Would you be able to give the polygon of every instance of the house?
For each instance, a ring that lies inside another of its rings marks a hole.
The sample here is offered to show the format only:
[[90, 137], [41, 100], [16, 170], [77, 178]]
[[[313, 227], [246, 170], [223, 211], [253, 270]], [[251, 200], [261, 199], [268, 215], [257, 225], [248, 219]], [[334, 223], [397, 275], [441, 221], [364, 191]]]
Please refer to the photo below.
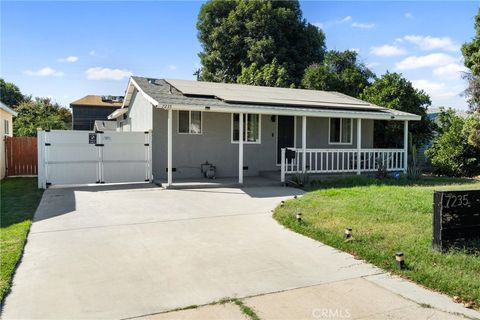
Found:
[[[108, 118], [117, 120], [119, 131], [152, 131], [152, 172], [155, 180], [164, 182], [166, 186], [173, 186], [174, 181], [185, 181], [208, 177], [235, 177], [241, 185], [244, 178], [275, 173], [282, 182], [289, 175], [301, 173], [314, 174], [350, 173], [355, 174], [377, 171], [381, 166], [390, 171], [407, 171], [407, 148], [408, 122], [419, 120], [420, 116], [378, 106], [335, 92], [216, 83], [180, 80], [142, 78], [144, 77], [130, 77], [122, 108], [112, 113]], [[373, 149], [374, 124], [375, 120], [403, 121], [404, 125], [404, 147], [400, 149]]]
[[123, 97], [119, 96], [108, 96], [88, 95], [71, 103], [70, 106], [72, 110], [72, 126], [73, 130], [94, 130], [94, 126], [95, 120], [107, 120], [107, 116], [122, 106]]
[[12, 121], [13, 116], [17, 116], [17, 112], [13, 110], [0, 101], [0, 131], [2, 135], [0, 146], [0, 179], [4, 179], [6, 172], [6, 137], [13, 137], [13, 119]]

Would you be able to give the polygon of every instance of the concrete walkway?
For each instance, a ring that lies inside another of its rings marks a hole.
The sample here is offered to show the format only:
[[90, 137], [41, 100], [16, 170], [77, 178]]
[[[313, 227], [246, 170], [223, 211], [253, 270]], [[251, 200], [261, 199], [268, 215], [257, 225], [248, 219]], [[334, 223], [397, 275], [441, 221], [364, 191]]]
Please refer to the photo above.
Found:
[[[151, 185], [110, 187], [106, 186], [71, 189], [50, 189], [46, 191], [36, 214], [21, 263], [16, 273], [11, 294], [7, 298], [2, 315], [2, 319], [118, 319], [149, 315], [170, 318], [182, 318], [163, 312], [192, 305], [203, 305], [229, 297], [241, 298], [255, 309], [263, 319], [276, 319], [282, 313], [285, 318], [319, 318], [312, 314], [313, 308], [341, 308], [350, 310], [352, 318], [378, 314], [390, 314], [392, 318], [405, 319], [396, 310], [420, 310], [415, 319], [426, 319], [433, 314], [424, 311], [408, 299], [431, 305], [436, 315], [436, 308], [454, 312], [463, 312], [473, 317], [479, 314], [455, 304], [447, 297], [432, 293], [413, 284], [390, 277], [371, 265], [356, 260], [351, 256], [285, 229], [271, 218], [271, 210], [282, 200], [301, 193], [297, 189], [270, 187], [238, 189], [164, 190]], [[241, 319], [242, 315], [230, 308], [215, 316], [197, 316], [197, 318]], [[187, 311], [195, 318], [196, 312], [210, 312], [202, 308]]]

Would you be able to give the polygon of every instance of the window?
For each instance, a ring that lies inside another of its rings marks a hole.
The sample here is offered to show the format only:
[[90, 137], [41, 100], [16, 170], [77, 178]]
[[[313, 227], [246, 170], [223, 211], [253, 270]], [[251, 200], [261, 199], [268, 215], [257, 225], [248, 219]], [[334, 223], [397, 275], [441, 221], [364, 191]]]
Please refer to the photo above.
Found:
[[352, 124], [352, 119], [336, 118], [330, 118], [329, 142], [331, 144], [352, 144], [352, 135], [353, 131]]
[[4, 120], [4, 135], [9, 135], [10, 133], [10, 124], [8, 120]]
[[198, 111], [178, 111], [178, 133], [183, 134], [202, 134], [202, 112]]
[[[243, 114], [244, 126], [244, 134], [243, 141], [246, 143], [260, 143], [260, 115], [256, 114]], [[232, 143], [239, 142], [239, 114], [232, 114]]]

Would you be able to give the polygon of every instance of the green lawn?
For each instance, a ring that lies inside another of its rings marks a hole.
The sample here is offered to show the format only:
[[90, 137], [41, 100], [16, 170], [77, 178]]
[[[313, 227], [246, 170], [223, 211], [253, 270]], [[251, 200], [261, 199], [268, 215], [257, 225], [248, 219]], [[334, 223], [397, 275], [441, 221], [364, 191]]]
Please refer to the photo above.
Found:
[[6, 178], [1, 181], [0, 188], [1, 201], [0, 232], [0, 301], [3, 301], [11, 286], [11, 279], [18, 260], [20, 259], [28, 231], [30, 227], [34, 213], [40, 201], [43, 191], [37, 188], [37, 178]]
[[[452, 251], [442, 254], [432, 250], [432, 207], [434, 190], [480, 188], [480, 180], [433, 178], [426, 178], [415, 183], [404, 180], [397, 181], [391, 180], [379, 181], [372, 178], [347, 178], [342, 180], [323, 183], [315, 190], [311, 190], [299, 199], [287, 201], [283, 207], [277, 207], [273, 215], [280, 223], [293, 230], [329, 245], [352, 254], [377, 266], [414, 281], [426, 287], [454, 296], [459, 296], [465, 301], [474, 301], [476, 308], [480, 307], [480, 253], [473, 254], [457, 251]], [[396, 251], [404, 252], [407, 266], [406, 270], [401, 271], [396, 268], [394, 257]], [[343, 241], [343, 229], [348, 226], [353, 227], [353, 241]], [[300, 225], [294, 217], [299, 211], [303, 214], [303, 221]]]

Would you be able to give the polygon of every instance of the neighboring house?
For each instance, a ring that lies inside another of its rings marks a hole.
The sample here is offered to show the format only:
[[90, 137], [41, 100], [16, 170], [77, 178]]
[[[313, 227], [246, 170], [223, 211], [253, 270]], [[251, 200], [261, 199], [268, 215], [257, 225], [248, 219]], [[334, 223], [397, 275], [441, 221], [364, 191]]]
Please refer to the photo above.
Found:
[[252, 86], [245, 85], [131, 77], [129, 81], [123, 107], [110, 115], [109, 119], [116, 119], [123, 131], [152, 131], [152, 163], [154, 180], [165, 181], [170, 185], [177, 179], [197, 179], [205, 176], [228, 177], [238, 177], [238, 182], [243, 183], [243, 176], [256, 176], [274, 172], [280, 180], [285, 181], [285, 175], [305, 172], [315, 174], [374, 172], [381, 163], [390, 171], [406, 171], [407, 144], [401, 149], [373, 149], [374, 120], [404, 121], [404, 141], [407, 141], [408, 121], [420, 120], [419, 116], [377, 106], [336, 92]]
[[0, 101], [0, 130], [1, 134], [0, 157], [0, 179], [4, 179], [6, 172], [6, 137], [13, 137], [13, 122], [12, 118], [18, 114], [13, 110]]
[[107, 116], [122, 106], [123, 97], [119, 96], [105, 96], [89, 95], [71, 103], [70, 106], [72, 110], [72, 130], [94, 130], [94, 125], [96, 120], [107, 120]]

